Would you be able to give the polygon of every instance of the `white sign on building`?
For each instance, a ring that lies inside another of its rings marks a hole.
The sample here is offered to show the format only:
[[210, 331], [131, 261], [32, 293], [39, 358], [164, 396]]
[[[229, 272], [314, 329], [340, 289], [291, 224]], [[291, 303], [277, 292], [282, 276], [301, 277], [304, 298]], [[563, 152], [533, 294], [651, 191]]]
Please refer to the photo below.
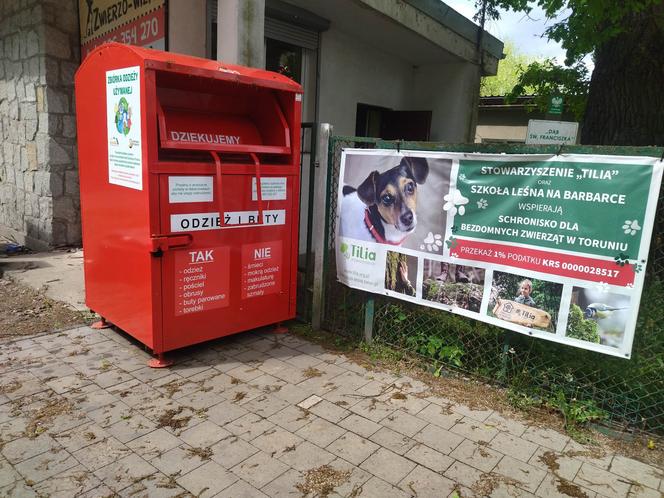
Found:
[[578, 122], [553, 121], [545, 120], [537, 120], [529, 119], [526, 140], [525, 144], [542, 145], [564, 145], [562, 144], [572, 145], [576, 144], [578, 129]]

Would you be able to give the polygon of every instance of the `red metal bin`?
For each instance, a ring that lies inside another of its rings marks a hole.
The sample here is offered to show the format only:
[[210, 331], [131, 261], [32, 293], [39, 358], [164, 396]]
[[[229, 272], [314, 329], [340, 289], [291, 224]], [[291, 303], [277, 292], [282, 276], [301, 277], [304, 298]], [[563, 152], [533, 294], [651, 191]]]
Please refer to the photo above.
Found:
[[292, 318], [295, 314], [298, 222], [301, 86], [280, 74], [187, 56], [113, 43], [100, 46], [87, 57], [75, 75], [86, 300], [87, 306], [147, 346], [156, 354]]

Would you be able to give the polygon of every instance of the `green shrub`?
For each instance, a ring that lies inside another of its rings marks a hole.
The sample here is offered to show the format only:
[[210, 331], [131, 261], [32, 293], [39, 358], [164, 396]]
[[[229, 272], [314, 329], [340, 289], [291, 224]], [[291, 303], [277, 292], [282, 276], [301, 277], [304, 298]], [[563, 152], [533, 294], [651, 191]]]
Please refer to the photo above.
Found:
[[599, 343], [600, 339], [597, 322], [590, 320], [586, 320], [580, 307], [576, 304], [572, 304], [569, 315], [567, 327], [567, 337], [578, 339], [594, 343]]

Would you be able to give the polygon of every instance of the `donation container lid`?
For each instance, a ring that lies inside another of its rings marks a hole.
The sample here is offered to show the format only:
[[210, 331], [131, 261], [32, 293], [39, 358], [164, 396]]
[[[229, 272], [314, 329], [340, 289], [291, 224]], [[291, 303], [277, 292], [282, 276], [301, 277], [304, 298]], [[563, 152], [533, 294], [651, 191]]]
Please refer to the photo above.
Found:
[[171, 52], [167, 52], [113, 42], [109, 42], [96, 47], [85, 59], [78, 70], [84, 70], [87, 61], [101, 53], [111, 51], [123, 51], [135, 55], [139, 64], [142, 60], [144, 68], [209, 78], [272, 89], [285, 92], [302, 93], [302, 87], [296, 82], [281, 74], [261, 69], [235, 65], [223, 62]]

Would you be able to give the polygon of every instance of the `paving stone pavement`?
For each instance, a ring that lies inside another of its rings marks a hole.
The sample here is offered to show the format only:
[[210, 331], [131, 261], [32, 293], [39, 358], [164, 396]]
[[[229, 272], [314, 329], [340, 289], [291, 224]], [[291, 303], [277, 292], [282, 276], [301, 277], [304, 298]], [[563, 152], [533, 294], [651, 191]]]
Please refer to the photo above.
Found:
[[150, 356], [127, 337], [113, 330], [97, 331], [84, 327], [4, 344], [0, 350], [0, 497], [261, 497], [305, 497], [307, 477], [317, 476], [322, 468], [337, 473], [330, 497], [469, 497], [474, 496], [616, 498], [661, 497], [664, 486], [663, 470], [622, 456], [592, 454], [566, 436], [552, 430], [527, 425], [490, 410], [476, 410], [430, 394], [425, 384], [409, 377], [369, 371], [340, 354], [333, 354], [292, 334], [280, 336], [250, 332], [190, 348], [176, 354], [177, 364], [169, 369], [153, 370], [144, 366]]

